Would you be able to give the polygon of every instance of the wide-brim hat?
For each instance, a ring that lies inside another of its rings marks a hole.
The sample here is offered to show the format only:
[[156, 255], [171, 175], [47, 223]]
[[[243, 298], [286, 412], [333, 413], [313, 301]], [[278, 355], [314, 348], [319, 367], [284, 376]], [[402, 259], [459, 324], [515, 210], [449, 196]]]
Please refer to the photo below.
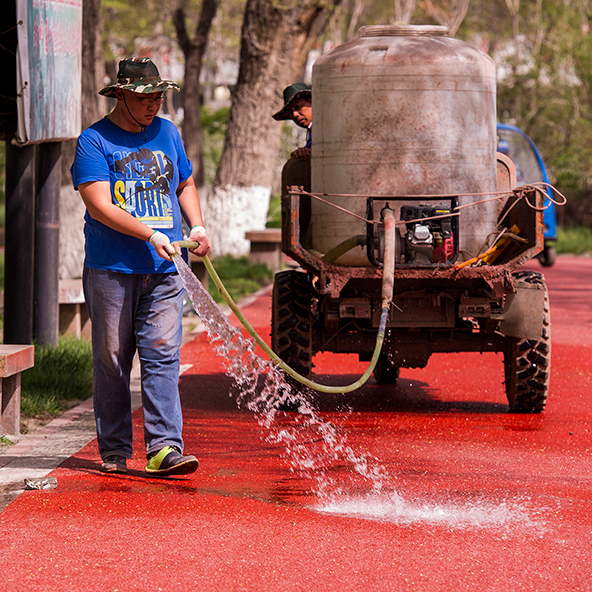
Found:
[[175, 81], [162, 80], [157, 67], [149, 58], [145, 57], [124, 58], [119, 63], [117, 78], [116, 83], [107, 86], [100, 90], [98, 94], [115, 99], [116, 93], [116, 89], [119, 88], [142, 94], [147, 94], [157, 92], [163, 92], [169, 89], [180, 90], [179, 86]]
[[300, 98], [306, 98], [310, 100], [312, 96], [311, 88], [306, 83], [298, 82], [286, 87], [283, 92], [284, 104], [283, 108], [272, 116], [276, 121], [291, 119], [291, 112], [290, 107], [293, 102]]

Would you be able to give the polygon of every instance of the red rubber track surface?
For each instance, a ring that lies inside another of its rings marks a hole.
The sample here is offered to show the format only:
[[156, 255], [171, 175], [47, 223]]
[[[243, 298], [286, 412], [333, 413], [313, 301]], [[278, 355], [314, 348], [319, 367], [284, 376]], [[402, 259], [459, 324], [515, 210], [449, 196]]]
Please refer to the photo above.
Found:
[[[237, 409], [231, 384], [203, 334], [182, 347], [182, 362], [193, 365], [180, 381], [184, 407], [186, 450], [200, 457], [199, 472], [179, 479], [154, 479], [145, 476], [140, 410], [134, 414], [137, 446], [128, 476], [100, 475], [96, 440], [81, 450], [51, 474], [59, 480], [56, 491], [25, 491], [0, 514], [1, 591], [123, 591], [132, 590], [269, 591], [392, 590], [567, 591], [592, 589], [592, 259], [559, 256], [554, 267], [542, 269], [536, 261], [527, 267], [545, 273], [550, 291], [553, 353], [551, 388], [547, 410], [541, 415], [509, 415], [503, 387], [502, 354], [435, 355], [424, 370], [402, 370], [397, 388], [376, 385], [373, 380], [348, 398], [317, 396], [321, 416], [336, 425], [354, 451], [373, 455], [390, 476], [382, 496], [369, 496], [367, 491], [349, 492], [351, 503], [336, 514], [317, 511], [321, 500], [313, 493], [311, 476], [291, 471], [282, 446], [265, 440], [267, 434], [248, 410]], [[352, 382], [365, 367], [352, 357], [321, 354], [315, 358], [317, 375], [328, 382]], [[269, 333], [270, 297], [267, 293], [244, 311], [263, 336]], [[359, 517], [358, 510], [384, 512], [381, 518]], [[401, 496], [403, 508], [392, 501], [395, 494]], [[288, 423], [295, 414], [282, 414]]]

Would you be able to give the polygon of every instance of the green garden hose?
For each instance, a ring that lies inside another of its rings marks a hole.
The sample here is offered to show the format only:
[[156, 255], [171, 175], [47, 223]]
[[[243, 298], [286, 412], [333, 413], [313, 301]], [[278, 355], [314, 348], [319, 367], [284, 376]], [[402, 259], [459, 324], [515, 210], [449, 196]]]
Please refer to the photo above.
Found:
[[[368, 379], [372, 373], [378, 361], [382, 349], [393, 290], [394, 266], [395, 222], [393, 211], [387, 208], [384, 212], [385, 240], [385, 250], [384, 271], [382, 289], [382, 308], [380, 322], [374, 350], [369, 366], [360, 378], [352, 384], [345, 386], [328, 386], [317, 383], [296, 372], [285, 363], [279, 357], [258, 334], [242, 313], [226, 289], [207, 255], [202, 258], [206, 268], [215, 285], [230, 308], [250, 335], [269, 357], [273, 363], [278, 365], [284, 372], [302, 384], [320, 392], [331, 393], [349, 393], [361, 387]], [[197, 243], [186, 241], [178, 241], [179, 246], [192, 249], [196, 247]]]

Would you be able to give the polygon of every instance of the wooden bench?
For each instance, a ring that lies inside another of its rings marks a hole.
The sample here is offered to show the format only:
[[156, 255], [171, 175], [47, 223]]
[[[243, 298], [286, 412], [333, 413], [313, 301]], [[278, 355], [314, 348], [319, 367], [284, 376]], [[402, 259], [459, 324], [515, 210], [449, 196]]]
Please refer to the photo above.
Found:
[[21, 379], [21, 372], [32, 367], [34, 363], [34, 345], [0, 345], [0, 388], [1, 394], [0, 435], [8, 435], [17, 436], [20, 432]]
[[271, 270], [276, 271], [280, 269], [282, 260], [281, 243], [281, 229], [277, 228], [270, 228], [262, 230], [255, 230], [246, 232], [244, 237], [250, 241], [249, 262], [266, 264]]
[[90, 338], [91, 332], [91, 325], [85, 302], [85, 299], [81, 279], [59, 280], [59, 333], [65, 335], [73, 336], [79, 339], [83, 337]]

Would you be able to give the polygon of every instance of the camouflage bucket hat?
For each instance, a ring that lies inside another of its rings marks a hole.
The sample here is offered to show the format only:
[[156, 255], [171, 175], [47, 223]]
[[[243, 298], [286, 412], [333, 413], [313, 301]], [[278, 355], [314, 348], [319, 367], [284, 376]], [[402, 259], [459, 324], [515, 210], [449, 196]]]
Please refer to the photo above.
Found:
[[291, 114], [290, 109], [291, 105], [299, 98], [305, 98], [311, 101], [312, 95], [310, 86], [302, 82], [298, 82], [290, 85], [284, 89], [283, 93], [284, 103], [284, 107], [272, 116], [277, 121], [290, 119]]
[[98, 92], [102, 95], [111, 98], [115, 98], [117, 88], [143, 94], [165, 91], [169, 89], [180, 90], [178, 84], [172, 81], [162, 80], [157, 67], [148, 57], [135, 57], [133, 58], [126, 58], [120, 61], [118, 71], [116, 83], [105, 87]]

